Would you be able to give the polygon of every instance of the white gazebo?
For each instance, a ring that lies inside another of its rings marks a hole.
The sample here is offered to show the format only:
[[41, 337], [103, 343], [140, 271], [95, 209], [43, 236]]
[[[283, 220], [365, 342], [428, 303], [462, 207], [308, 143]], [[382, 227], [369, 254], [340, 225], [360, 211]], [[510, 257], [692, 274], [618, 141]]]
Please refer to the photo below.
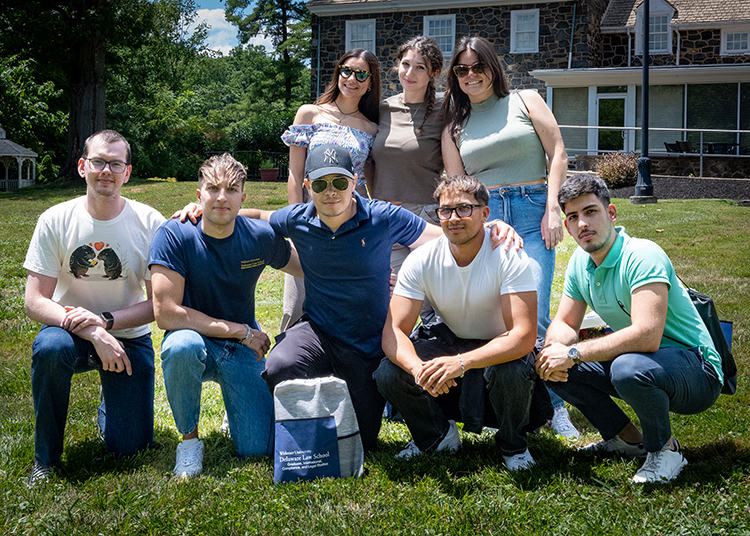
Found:
[[[37, 153], [23, 147], [7, 139], [5, 131], [0, 127], [0, 161], [3, 165], [4, 169], [4, 174], [0, 175], [0, 191], [7, 191], [33, 185], [35, 182]], [[10, 167], [14, 160], [17, 165], [18, 173], [17, 177], [9, 177]]]

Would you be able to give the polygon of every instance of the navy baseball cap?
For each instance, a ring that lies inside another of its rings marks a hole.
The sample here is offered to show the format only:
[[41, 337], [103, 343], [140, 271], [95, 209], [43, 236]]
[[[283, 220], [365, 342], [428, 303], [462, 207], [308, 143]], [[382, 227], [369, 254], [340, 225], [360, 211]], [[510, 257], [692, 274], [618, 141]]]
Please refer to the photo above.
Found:
[[330, 144], [323, 144], [308, 151], [305, 167], [305, 176], [312, 180], [331, 174], [339, 174], [354, 179], [353, 168], [350, 154], [345, 148]]

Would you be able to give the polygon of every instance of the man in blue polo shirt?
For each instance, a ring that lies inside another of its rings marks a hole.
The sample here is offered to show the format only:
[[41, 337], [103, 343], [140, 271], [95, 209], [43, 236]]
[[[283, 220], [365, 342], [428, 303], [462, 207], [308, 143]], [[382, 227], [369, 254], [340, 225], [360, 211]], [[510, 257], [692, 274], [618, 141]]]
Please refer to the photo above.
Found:
[[[723, 382], [721, 360], [706, 328], [683, 286], [679, 283], [670, 260], [659, 246], [651, 241], [628, 237], [623, 227], [615, 227], [616, 209], [610, 202], [609, 191], [602, 180], [592, 175], [575, 175], [563, 184], [557, 197], [566, 216], [565, 225], [579, 246], [571, 258], [567, 269], [563, 295], [556, 315], [547, 332], [545, 346], [537, 358], [538, 373], [558, 395], [579, 409], [600, 432], [604, 440], [591, 447], [635, 457], [646, 456], [646, 461], [632, 480], [636, 483], [670, 481], [688, 464], [671, 432], [669, 413], [696, 414], [711, 407], [720, 394]], [[577, 334], [588, 305], [615, 331], [608, 336], [577, 343]], [[612, 398], [620, 398], [633, 408], [643, 429], [642, 434]]]
[[383, 355], [380, 342], [389, 302], [390, 252], [394, 243], [413, 248], [441, 235], [439, 227], [426, 225], [424, 221], [407, 211], [388, 203], [366, 200], [355, 192], [356, 179], [348, 150], [332, 145], [322, 145], [310, 151], [306, 160], [305, 183], [310, 191], [312, 203], [291, 205], [262, 217], [268, 217], [273, 229], [292, 240], [297, 248], [304, 275], [306, 295], [302, 318], [288, 330], [278, 336], [276, 345], [268, 356], [264, 376], [271, 390], [281, 381], [297, 378], [310, 378], [333, 375], [347, 381], [365, 450], [375, 450], [385, 400], [378, 392], [372, 376]]

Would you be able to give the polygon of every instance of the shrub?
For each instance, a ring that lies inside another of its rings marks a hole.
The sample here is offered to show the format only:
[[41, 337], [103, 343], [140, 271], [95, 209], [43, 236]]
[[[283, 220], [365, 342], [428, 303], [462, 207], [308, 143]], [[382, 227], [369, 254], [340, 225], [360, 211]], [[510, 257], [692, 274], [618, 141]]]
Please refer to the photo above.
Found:
[[59, 176], [60, 166], [53, 164], [52, 157], [49, 153], [43, 155], [38, 164], [36, 182], [39, 183], [48, 183], [53, 181]]
[[604, 155], [599, 161], [595, 169], [599, 175], [605, 182], [610, 189], [636, 186], [638, 174], [637, 155], [633, 152], [615, 152]]

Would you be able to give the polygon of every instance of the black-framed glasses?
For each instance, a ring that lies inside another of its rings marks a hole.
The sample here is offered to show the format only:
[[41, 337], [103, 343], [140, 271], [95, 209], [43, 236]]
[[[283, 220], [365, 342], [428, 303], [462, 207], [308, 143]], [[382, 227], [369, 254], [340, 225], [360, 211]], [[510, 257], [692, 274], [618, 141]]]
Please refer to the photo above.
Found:
[[462, 204], [455, 207], [442, 206], [436, 209], [436, 215], [441, 220], [449, 220], [451, 217], [454, 211], [459, 218], [467, 218], [471, 216], [474, 208], [482, 207], [486, 205], [476, 204]]
[[317, 194], [325, 192], [328, 188], [329, 184], [332, 184], [334, 188], [340, 191], [345, 191], [350, 185], [349, 179], [345, 177], [336, 177], [332, 179], [319, 178], [314, 180], [310, 183], [312, 191]]
[[471, 70], [475, 74], [483, 74], [487, 65], [482, 61], [476, 62], [470, 65], [458, 64], [453, 67], [453, 72], [458, 78], [462, 78], [466, 77]]
[[103, 171], [108, 164], [112, 173], [119, 174], [125, 172], [128, 166], [128, 164], [119, 160], [109, 161], [97, 158], [85, 158], [85, 160], [88, 160], [93, 168], [97, 171]]
[[339, 74], [345, 78], [349, 78], [353, 73], [357, 82], [365, 82], [369, 78], [371, 74], [369, 71], [363, 70], [353, 69], [345, 65], [339, 65]]

